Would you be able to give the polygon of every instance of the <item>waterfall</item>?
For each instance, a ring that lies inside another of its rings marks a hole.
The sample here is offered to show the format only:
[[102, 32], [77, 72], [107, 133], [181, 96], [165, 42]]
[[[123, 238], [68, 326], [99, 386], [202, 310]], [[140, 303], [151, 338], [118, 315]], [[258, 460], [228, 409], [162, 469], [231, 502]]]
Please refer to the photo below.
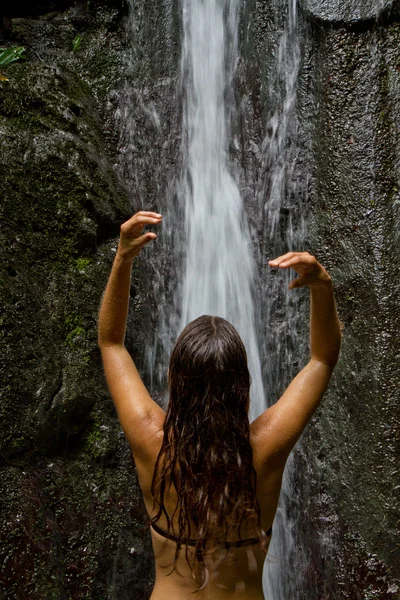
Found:
[[[234, 1], [203, 0], [195, 2], [184, 2], [184, 33], [182, 57], [182, 75], [185, 93], [184, 127], [185, 135], [185, 169], [182, 180], [181, 195], [184, 201], [186, 224], [186, 263], [184, 276], [182, 306], [182, 325], [204, 313], [217, 314], [228, 319], [238, 328], [247, 348], [252, 376], [252, 416], [260, 414], [264, 408], [264, 396], [260, 362], [260, 349], [255, 331], [255, 311], [253, 303], [255, 268], [251, 252], [249, 232], [244, 217], [240, 192], [230, 170], [227, 155], [232, 96], [233, 71], [237, 58], [238, 3]], [[304, 211], [296, 185], [296, 125], [295, 110], [300, 59], [300, 44], [297, 29], [297, 0], [289, 0], [287, 25], [281, 34], [272, 82], [276, 103], [267, 127], [268, 133], [263, 143], [265, 180], [259, 203], [263, 218], [269, 256], [276, 256], [290, 250], [301, 249], [305, 236]], [[268, 327], [267, 336], [261, 346], [268, 397], [276, 399], [295, 373], [302, 352], [299, 333], [300, 324], [303, 319], [296, 293], [289, 294], [287, 289], [290, 273], [267, 275], [263, 316]], [[301, 554], [295, 550], [299, 539], [296, 528], [298, 520], [294, 482], [293, 457], [285, 472], [280, 504], [274, 526], [274, 534], [264, 574], [264, 589], [267, 600], [294, 600], [300, 597], [304, 567], [301, 563]], [[294, 507], [294, 521], [288, 515]]]
[[[234, 0], [183, 0], [183, 34], [181, 67], [184, 102], [183, 121], [183, 171], [178, 196], [185, 215], [184, 245], [186, 252], [182, 283], [178, 292], [181, 302], [181, 327], [201, 314], [215, 314], [225, 317], [235, 325], [243, 338], [248, 353], [252, 380], [251, 416], [255, 417], [265, 409], [263, 378], [268, 398], [276, 400], [296, 372], [308, 336], [300, 336], [301, 324], [304, 320], [297, 292], [288, 293], [289, 272], [275, 274], [268, 271], [261, 286], [265, 286], [261, 314], [257, 314], [254, 289], [257, 274], [242, 199], [228, 155], [231, 119], [234, 113], [233, 78], [238, 56], [238, 2]], [[289, 0], [287, 23], [281, 35], [271, 83], [275, 104], [272, 109], [263, 146], [265, 180], [259, 195], [260, 218], [264, 223], [265, 251], [262, 261], [290, 250], [301, 249], [305, 235], [304, 208], [296, 181], [296, 116], [295, 112], [300, 61], [300, 41], [297, 29], [297, 0]], [[264, 574], [264, 589], [266, 598], [272, 600], [296, 600], [301, 592], [304, 567], [295, 546], [299, 541], [297, 529], [298, 517], [294, 484], [294, 461], [291, 457], [285, 472], [280, 504], [274, 526], [274, 534]], [[257, 340], [256, 327], [263, 329], [261, 320], [268, 324], [265, 339]], [[277, 16], [283, 8], [278, 0], [276, 8]]]
[[[267, 233], [266, 251], [273, 257], [290, 251], [303, 250], [305, 235], [304, 199], [297, 178], [296, 166], [298, 161], [296, 108], [297, 88], [301, 57], [300, 38], [298, 31], [297, 0], [288, 0], [287, 22], [280, 36], [274, 68], [271, 79], [271, 96], [274, 100], [263, 145], [265, 179], [261, 194], [268, 199], [261, 207], [264, 212], [264, 228]], [[306, 349], [306, 332], [300, 332], [305, 321], [301, 305], [302, 294], [295, 291], [288, 292], [288, 283], [293, 276], [291, 272], [277, 273], [266, 272], [266, 287], [269, 301], [264, 305], [263, 315], [268, 328], [262, 354], [268, 366], [265, 373], [267, 399], [276, 401], [299, 369]], [[264, 591], [267, 600], [300, 600], [303, 596], [303, 578], [305, 564], [299, 532], [300, 508], [296, 454], [292, 454], [285, 469], [279, 505], [273, 528], [273, 535], [264, 571]], [[276, 15], [283, 9], [280, 1], [275, 5]]]
[[237, 58], [238, 0], [183, 0], [183, 13], [182, 81], [184, 92], [184, 165], [180, 194], [185, 213], [186, 257], [182, 290], [182, 327], [195, 318], [203, 314], [217, 315], [225, 318], [237, 328], [246, 346], [252, 382], [251, 417], [257, 416], [265, 408], [258, 342], [256, 334], [253, 295], [255, 265], [253, 259], [249, 232], [244, 213], [241, 195], [227, 156], [231, 115], [233, 107], [232, 81]]
[[[265, 397], [275, 402], [295, 373], [305, 349], [307, 336], [299, 334], [304, 318], [301, 312], [300, 291], [287, 292], [290, 273], [273, 273], [266, 265], [267, 259], [291, 250], [302, 249], [305, 232], [304, 201], [296, 180], [297, 146], [296, 98], [301, 55], [297, 18], [297, 0], [288, 0], [287, 23], [281, 33], [270, 81], [270, 115], [262, 148], [264, 181], [258, 193], [259, 221], [263, 223], [263, 254], [259, 272], [254, 258], [249, 229], [235, 172], [229, 158], [232, 120], [235, 114], [233, 86], [238, 54], [239, 2], [235, 0], [182, 0], [182, 21], [183, 27], [180, 85], [183, 103], [182, 124], [182, 171], [177, 184], [171, 184], [162, 212], [164, 217], [157, 255], [153, 254], [152, 275], [159, 303], [157, 325], [153, 343], [148, 343], [146, 362], [153, 394], [162, 400], [159, 390], [164, 387], [167, 361], [177, 334], [191, 320], [203, 314], [214, 314], [224, 317], [237, 328], [246, 346], [252, 380], [251, 419], [265, 409]], [[274, 531], [264, 574], [264, 589], [267, 600], [296, 600], [302, 597], [302, 553], [298, 551], [301, 541], [298, 530], [299, 510], [295, 487], [294, 459], [291, 458], [286, 469], [278, 512], [274, 524]], [[134, 88], [135, 101], [129, 103], [153, 122], [157, 114], [142, 100], [146, 93]], [[286, 0], [275, 0], [275, 14], [280, 21]], [[129, 180], [138, 181], [140, 176], [135, 171]], [[256, 290], [261, 290], [262, 300], [256, 296]]]

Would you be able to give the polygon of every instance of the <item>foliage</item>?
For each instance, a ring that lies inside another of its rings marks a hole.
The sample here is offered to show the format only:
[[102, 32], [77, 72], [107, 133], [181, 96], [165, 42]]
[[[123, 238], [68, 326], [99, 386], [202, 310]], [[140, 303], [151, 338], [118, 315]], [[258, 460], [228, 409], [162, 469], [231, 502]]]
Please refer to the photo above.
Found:
[[81, 35], [77, 35], [74, 39], [72, 43], [72, 48], [73, 52], [74, 52], [78, 51], [81, 45], [82, 40], [82, 36]]
[[4, 50], [0, 49], [0, 66], [3, 67], [8, 65], [22, 58], [25, 58], [24, 54], [25, 48], [23, 47], [13, 47]]
[[83, 320], [81, 316], [76, 316], [68, 315], [65, 320], [65, 328], [67, 332], [65, 340], [67, 346], [73, 351], [85, 335], [86, 332], [83, 326]]
[[[8, 48], [4, 50], [0, 48], [0, 67], [6, 66], [22, 58], [25, 58], [24, 54], [25, 48], [23, 47], [11, 47], [13, 48]], [[0, 81], [8, 81], [8, 78], [4, 74], [0, 73]]]

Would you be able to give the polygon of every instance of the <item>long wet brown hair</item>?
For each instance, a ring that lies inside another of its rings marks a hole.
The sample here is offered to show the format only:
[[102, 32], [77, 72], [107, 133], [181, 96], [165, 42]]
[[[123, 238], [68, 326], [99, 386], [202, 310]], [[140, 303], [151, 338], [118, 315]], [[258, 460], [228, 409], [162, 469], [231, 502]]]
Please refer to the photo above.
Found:
[[[263, 538], [260, 521], [260, 511], [256, 496], [256, 474], [254, 469], [248, 416], [250, 381], [246, 352], [239, 334], [231, 324], [219, 317], [203, 316], [188, 324], [179, 337], [171, 355], [169, 371], [169, 386], [170, 398], [164, 426], [164, 438], [157, 460], [152, 483], [152, 491], [156, 513], [151, 522], [156, 523], [164, 515], [168, 524], [168, 531], [177, 537], [177, 545], [174, 567], [182, 545], [193, 537], [196, 541], [194, 558], [190, 560], [186, 545], [186, 558], [193, 571], [196, 561], [204, 564], [203, 554], [211, 546], [228, 547], [227, 539], [241, 539], [242, 525], [250, 518], [251, 531]], [[171, 485], [175, 487], [178, 499], [173, 514], [168, 514], [165, 505], [165, 494]]]

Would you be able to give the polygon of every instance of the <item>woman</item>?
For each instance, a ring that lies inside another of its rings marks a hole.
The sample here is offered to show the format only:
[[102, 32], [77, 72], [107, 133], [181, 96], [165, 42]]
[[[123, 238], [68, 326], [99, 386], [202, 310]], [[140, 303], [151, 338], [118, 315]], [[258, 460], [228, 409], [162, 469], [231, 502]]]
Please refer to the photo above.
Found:
[[121, 226], [120, 242], [99, 314], [99, 340], [107, 381], [123, 428], [132, 450], [149, 518], [156, 563], [156, 578], [151, 600], [185, 600], [195, 591], [198, 599], [263, 600], [262, 571], [278, 501], [285, 464], [289, 454], [317, 407], [326, 389], [338, 356], [341, 338], [331, 278], [311, 254], [290, 252], [268, 263], [274, 268], [292, 268], [301, 276], [290, 283], [289, 288], [309, 286], [311, 294], [311, 357], [304, 369], [298, 374], [278, 401], [249, 425], [248, 416], [250, 383], [245, 350], [235, 329], [222, 318], [203, 316], [188, 325], [181, 334], [172, 353], [169, 372], [170, 401], [167, 414], [151, 399], [124, 344], [132, 262], [146, 243], [156, 239], [156, 233], [143, 233], [144, 226], [161, 224], [161, 215], [151, 212], [139, 212]]

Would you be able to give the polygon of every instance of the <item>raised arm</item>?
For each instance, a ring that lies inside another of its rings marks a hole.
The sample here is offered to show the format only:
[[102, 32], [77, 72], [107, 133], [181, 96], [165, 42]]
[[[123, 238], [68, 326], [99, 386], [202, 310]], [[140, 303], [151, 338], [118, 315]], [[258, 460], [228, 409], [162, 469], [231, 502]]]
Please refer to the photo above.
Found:
[[150, 398], [131, 357], [125, 347], [124, 343], [129, 301], [130, 282], [132, 262], [146, 243], [156, 239], [156, 234], [151, 232], [143, 234], [143, 226], [161, 223], [161, 214], [143, 211], [136, 214], [121, 226], [120, 242], [100, 308], [98, 328], [98, 341], [102, 356], [106, 379], [122, 426], [136, 458], [145, 453], [150, 434], [161, 428], [165, 412]]
[[341, 331], [334, 298], [332, 280], [326, 271], [310, 253], [299, 253], [291, 252], [269, 262], [272, 268], [294, 269], [300, 276], [289, 284], [289, 289], [307, 286], [310, 288], [311, 302], [310, 337], [311, 358], [305, 368], [297, 375], [279, 400], [252, 423], [252, 430], [258, 441], [258, 445], [266, 463], [273, 464], [283, 468], [288, 456], [319, 404], [325, 391], [338, 358], [341, 341]]

